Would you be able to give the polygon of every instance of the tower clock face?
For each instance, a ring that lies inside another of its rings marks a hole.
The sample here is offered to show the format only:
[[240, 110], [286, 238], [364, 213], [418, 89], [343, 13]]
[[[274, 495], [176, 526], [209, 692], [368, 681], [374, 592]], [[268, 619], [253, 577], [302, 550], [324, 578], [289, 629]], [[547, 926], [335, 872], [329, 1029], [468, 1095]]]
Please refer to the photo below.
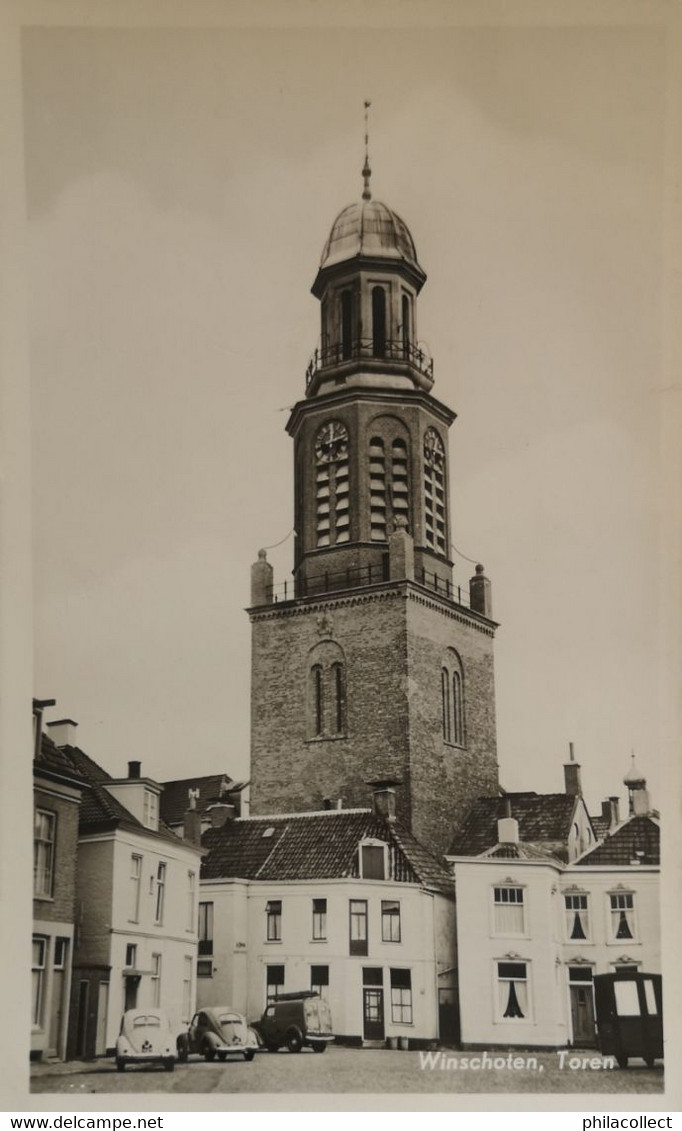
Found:
[[432, 466], [438, 468], [442, 468], [444, 460], [444, 448], [440, 437], [434, 429], [430, 428], [426, 432], [424, 438], [424, 453], [426, 462]]
[[324, 425], [317, 434], [315, 445], [315, 454], [318, 462], [332, 462], [346, 457], [348, 453], [348, 432], [345, 426], [337, 421], [331, 421]]

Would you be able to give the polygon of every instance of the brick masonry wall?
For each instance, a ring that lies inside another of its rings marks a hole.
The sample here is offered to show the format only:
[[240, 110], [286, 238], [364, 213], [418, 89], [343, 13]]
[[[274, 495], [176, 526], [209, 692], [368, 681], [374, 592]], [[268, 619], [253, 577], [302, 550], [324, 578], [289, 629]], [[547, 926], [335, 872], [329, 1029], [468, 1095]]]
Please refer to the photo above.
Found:
[[85, 965], [96, 964], [108, 965], [110, 961], [113, 896], [113, 856], [114, 844], [113, 839], [100, 841], [82, 841], [79, 845], [79, 860], [77, 898], [79, 908], [79, 925], [74, 963]]
[[[344, 807], [367, 806], [372, 802], [368, 780], [385, 777], [399, 778], [403, 784], [397, 791], [397, 814], [429, 848], [442, 853], [474, 797], [497, 789], [492, 630], [464, 611], [453, 616], [453, 607], [401, 582], [368, 592], [253, 613], [251, 813], [256, 814], [321, 808], [324, 797], [342, 798]], [[320, 630], [325, 627], [345, 655], [347, 688], [347, 738], [310, 739], [308, 677], [312, 649], [326, 638]], [[463, 665], [467, 745], [463, 750], [443, 742], [440, 675], [444, 650], [455, 647]]]
[[[299, 604], [292, 609], [253, 614], [252, 681], [251, 813], [321, 809], [324, 797], [342, 798], [344, 808], [371, 805], [371, 790], [365, 783], [373, 778], [389, 776], [408, 779], [406, 668], [406, 633], [404, 599], [398, 590], [383, 589], [369, 594]], [[322, 616], [331, 621], [331, 638], [343, 651], [346, 667], [347, 738], [309, 738], [309, 685], [310, 651], [326, 639], [319, 631]], [[403, 818], [410, 819], [405, 789], [399, 800]]]
[[[461, 824], [471, 803], [476, 797], [497, 792], [498, 783], [492, 631], [464, 613], [458, 613], [449, 606], [413, 589], [407, 606], [411, 785], [413, 832], [424, 844], [441, 853], [447, 851], [454, 832]], [[462, 748], [445, 742], [443, 738], [441, 672], [447, 649], [454, 649], [462, 662], [465, 738]]]
[[33, 899], [33, 918], [44, 921], [74, 922], [76, 887], [76, 866], [79, 804], [37, 787], [34, 792], [34, 807], [56, 814], [56, 837], [54, 853], [53, 892], [51, 899]]

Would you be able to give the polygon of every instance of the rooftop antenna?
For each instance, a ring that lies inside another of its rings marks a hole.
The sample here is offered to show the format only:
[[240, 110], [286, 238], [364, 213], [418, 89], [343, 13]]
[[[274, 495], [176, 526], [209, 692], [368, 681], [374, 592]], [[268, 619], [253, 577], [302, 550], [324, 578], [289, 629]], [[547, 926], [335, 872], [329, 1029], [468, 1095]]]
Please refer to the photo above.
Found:
[[362, 199], [367, 201], [371, 200], [370, 180], [371, 176], [371, 169], [369, 163], [368, 140], [368, 111], [371, 105], [371, 101], [365, 100], [364, 105], [365, 131], [365, 160], [362, 172], [364, 184], [362, 196]]

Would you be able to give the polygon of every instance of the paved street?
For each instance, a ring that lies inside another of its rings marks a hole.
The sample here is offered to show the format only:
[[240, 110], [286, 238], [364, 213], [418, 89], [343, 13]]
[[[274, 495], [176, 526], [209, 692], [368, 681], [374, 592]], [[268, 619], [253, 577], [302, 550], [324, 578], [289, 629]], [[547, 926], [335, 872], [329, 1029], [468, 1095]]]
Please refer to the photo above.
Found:
[[[331, 1046], [323, 1056], [304, 1050], [299, 1056], [286, 1052], [259, 1054], [253, 1062], [207, 1063], [195, 1057], [168, 1074], [159, 1067], [132, 1067], [118, 1074], [112, 1059], [57, 1065], [33, 1065], [31, 1091], [43, 1093], [60, 1093], [75, 1096], [96, 1093], [199, 1093], [365, 1093], [369, 1092], [408, 1093], [580, 1093], [630, 1094], [663, 1092], [663, 1066], [648, 1070], [642, 1061], [634, 1060], [628, 1070], [590, 1068], [589, 1063], [595, 1051], [564, 1053], [562, 1068], [558, 1052], [523, 1054], [529, 1061], [522, 1069], [509, 1064], [510, 1053], [487, 1053], [490, 1064], [479, 1065], [483, 1054], [450, 1051], [431, 1055], [433, 1067], [423, 1066], [424, 1054], [415, 1051], [363, 1050]], [[516, 1050], [511, 1057], [522, 1058]]]

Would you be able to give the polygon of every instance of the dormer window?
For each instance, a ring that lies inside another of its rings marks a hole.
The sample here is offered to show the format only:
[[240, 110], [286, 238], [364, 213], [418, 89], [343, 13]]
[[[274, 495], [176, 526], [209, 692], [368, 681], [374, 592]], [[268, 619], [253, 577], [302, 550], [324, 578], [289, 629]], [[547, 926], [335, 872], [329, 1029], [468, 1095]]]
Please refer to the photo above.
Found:
[[359, 852], [360, 864], [360, 874], [362, 879], [384, 880], [388, 878], [388, 846], [383, 842], [376, 840], [369, 840], [361, 843]]
[[145, 789], [144, 793], [143, 808], [143, 823], [146, 827], [154, 830], [158, 830], [158, 795], [152, 790]]

